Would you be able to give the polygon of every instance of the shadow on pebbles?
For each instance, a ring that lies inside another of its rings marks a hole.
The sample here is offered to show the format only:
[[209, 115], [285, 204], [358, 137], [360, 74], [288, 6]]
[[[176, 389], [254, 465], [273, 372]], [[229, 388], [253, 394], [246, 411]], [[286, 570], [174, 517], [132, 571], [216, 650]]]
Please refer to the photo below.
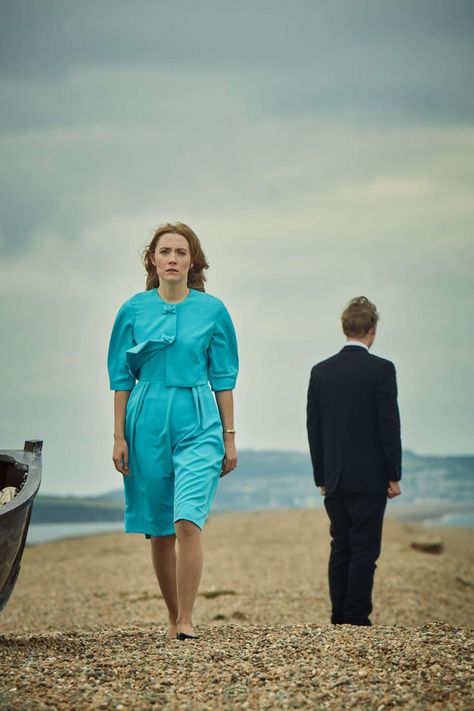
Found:
[[27, 709], [115, 709], [119, 710], [163, 708], [176, 709], [280, 709], [306, 707], [318, 709], [459, 709], [474, 708], [472, 681], [473, 630], [433, 623], [419, 627], [378, 627], [366, 628], [305, 625], [279, 626], [231, 625], [198, 627], [199, 640], [182, 642], [164, 639], [164, 629], [134, 627], [45, 634], [10, 634], [0, 637], [0, 710], [13, 711]]

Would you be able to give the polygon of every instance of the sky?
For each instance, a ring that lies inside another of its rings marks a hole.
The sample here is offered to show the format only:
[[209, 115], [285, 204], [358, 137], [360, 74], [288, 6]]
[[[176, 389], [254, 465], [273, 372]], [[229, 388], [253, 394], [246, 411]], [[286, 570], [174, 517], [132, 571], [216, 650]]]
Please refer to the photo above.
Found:
[[473, 303], [474, 145], [474, 3], [457, 0], [334, 0], [148, 1], [0, 0], [0, 448], [21, 448], [26, 438], [44, 439], [43, 493], [97, 494], [122, 486], [111, 462], [113, 394], [107, 389], [106, 352], [115, 312], [128, 297], [146, 287], [141, 252], [159, 223], [182, 220], [198, 233], [210, 265], [207, 290], [222, 299], [232, 314], [239, 340], [241, 370], [235, 395], [238, 448], [307, 451], [304, 408], [311, 365], [337, 352], [344, 345], [339, 316], [350, 297], [366, 294], [382, 314], [373, 353], [393, 360], [397, 369], [403, 447], [424, 454], [474, 453]]

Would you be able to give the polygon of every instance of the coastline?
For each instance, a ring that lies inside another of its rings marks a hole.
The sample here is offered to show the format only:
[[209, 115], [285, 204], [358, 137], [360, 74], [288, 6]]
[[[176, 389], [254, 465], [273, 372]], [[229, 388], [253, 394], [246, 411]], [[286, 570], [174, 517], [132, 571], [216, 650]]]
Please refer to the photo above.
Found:
[[[387, 507], [386, 518], [406, 523], [416, 523], [429, 528], [433, 527], [466, 528], [474, 529], [474, 506], [467, 504], [435, 501], [430, 503], [418, 504], [410, 504], [389, 502]], [[51, 541], [94, 536], [110, 531], [123, 531], [123, 517], [116, 521], [53, 522], [30, 523], [27, 541], [27, 546], [34, 546]], [[300, 507], [229, 511], [216, 509], [211, 515], [216, 516], [231, 514], [259, 513], [267, 511], [319, 511], [324, 508], [321, 501], [321, 505], [316, 508], [310, 507]]]
[[[389, 502], [386, 511], [386, 516], [395, 520], [422, 524], [427, 525], [454, 527], [471, 528], [474, 530], [474, 504], [465, 504], [457, 502], [445, 501], [433, 501], [420, 504], [405, 503], [405, 501], [401, 501]], [[470, 523], [450, 523], [450, 516], [455, 522], [457, 517], [461, 520], [466, 520]]]

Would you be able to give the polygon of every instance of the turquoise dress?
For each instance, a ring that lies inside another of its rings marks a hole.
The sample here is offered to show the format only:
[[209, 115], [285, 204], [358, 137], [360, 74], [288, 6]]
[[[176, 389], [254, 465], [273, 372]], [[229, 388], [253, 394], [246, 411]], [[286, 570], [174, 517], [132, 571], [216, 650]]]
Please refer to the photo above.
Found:
[[125, 435], [129, 450], [129, 475], [123, 477], [125, 490], [125, 531], [143, 533], [148, 537], [170, 535], [175, 532], [174, 523], [182, 518], [191, 521], [202, 529], [210, 510], [220, 476], [224, 451], [222, 426], [213, 391], [234, 389], [238, 370], [238, 355], [235, 331], [228, 311], [220, 300], [206, 293], [191, 289], [188, 296], [180, 303], [173, 304], [162, 301], [156, 288], [137, 294], [123, 304], [114, 321], [108, 352], [108, 367], [111, 390], [130, 390], [125, 419]]

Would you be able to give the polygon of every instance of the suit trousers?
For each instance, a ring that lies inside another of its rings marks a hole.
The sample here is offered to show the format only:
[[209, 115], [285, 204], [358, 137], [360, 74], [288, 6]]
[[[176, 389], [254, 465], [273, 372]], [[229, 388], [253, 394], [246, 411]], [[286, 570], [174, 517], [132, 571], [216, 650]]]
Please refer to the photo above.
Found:
[[325, 507], [330, 520], [331, 548], [328, 571], [330, 597], [332, 605], [331, 623], [336, 624], [370, 625], [369, 616], [372, 610], [372, 592], [376, 561], [380, 555], [383, 520], [387, 499], [386, 493], [337, 493], [325, 497]]

